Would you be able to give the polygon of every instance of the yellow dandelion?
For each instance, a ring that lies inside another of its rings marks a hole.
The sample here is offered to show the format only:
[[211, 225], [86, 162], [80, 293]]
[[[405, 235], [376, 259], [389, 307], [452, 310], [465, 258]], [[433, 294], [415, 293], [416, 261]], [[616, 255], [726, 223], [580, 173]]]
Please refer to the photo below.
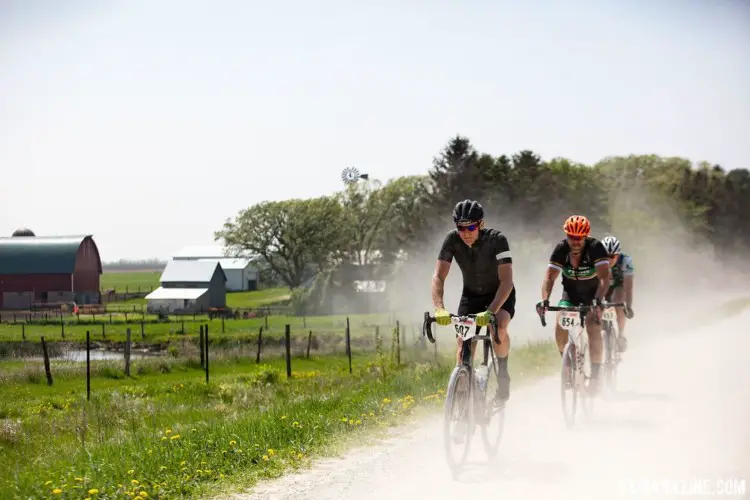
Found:
[[175, 435], [170, 437], [170, 440], [175, 440], [180, 439], [181, 436], [178, 434]]
[[139, 494], [140, 497], [143, 498], [148, 498], [148, 493], [144, 491], [141, 491]]
[[172, 433], [172, 430], [170, 429], [166, 429], [165, 431], [165, 435], [166, 434], [168, 435]]
[[131, 484], [135, 486], [137, 486], [139, 483], [139, 481], [135, 479], [133, 479], [132, 481], [131, 479]]
[[133, 475], [135, 471], [134, 469], [131, 469], [127, 471], [128, 475]]
[[168, 470], [167, 469], [167, 467], [163, 465], [161, 466], [160, 467], [160, 471]]
[[231, 440], [229, 443], [230, 446], [233, 446], [237, 444], [235, 440]]
[[83, 482], [84, 480], [83, 478], [79, 477], [74, 477], [75, 481], [79, 482]]
[[269, 459], [268, 455], [263, 455], [262, 458], [265, 461], [269, 461]]
[[99, 493], [99, 490], [95, 488], [91, 489], [89, 489], [88, 492], [89, 495], [95, 495]]
[[52, 490], [52, 494], [57, 495], [58, 495], [62, 493], [62, 489], [58, 488], [56, 488]]
[[270, 456], [274, 456], [276, 452], [275, 451], [274, 449], [270, 448], [267, 451]]
[[180, 465], [181, 467], [185, 465], [187, 462], [183, 460], [183, 461], [180, 462]]
[[286, 420], [288, 417], [286, 415], [282, 415], [281, 418], [281, 420]]
[[164, 435], [161, 439], [161, 441], [166, 441], [167, 439], [166, 435], [165, 437]]

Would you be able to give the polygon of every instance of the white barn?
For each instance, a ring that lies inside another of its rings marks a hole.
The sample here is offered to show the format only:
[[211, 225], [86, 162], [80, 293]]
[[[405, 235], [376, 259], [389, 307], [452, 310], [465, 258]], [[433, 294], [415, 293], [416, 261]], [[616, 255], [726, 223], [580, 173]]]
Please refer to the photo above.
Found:
[[227, 257], [220, 246], [187, 246], [180, 250], [177, 254], [173, 256], [173, 260], [178, 260], [214, 261], [220, 264], [226, 276], [226, 287], [227, 291], [245, 291], [258, 289], [259, 283], [259, 274], [249, 258], [241, 258]]

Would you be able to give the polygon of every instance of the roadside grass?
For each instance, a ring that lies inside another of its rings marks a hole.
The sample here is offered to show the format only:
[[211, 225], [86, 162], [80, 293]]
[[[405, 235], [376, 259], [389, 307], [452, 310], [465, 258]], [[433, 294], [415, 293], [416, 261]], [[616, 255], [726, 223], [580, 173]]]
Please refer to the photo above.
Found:
[[[347, 357], [333, 356], [293, 360], [293, 378], [287, 381], [283, 359], [275, 359], [259, 365], [242, 358], [213, 359], [209, 385], [197, 359], [172, 363], [167, 369], [159, 364], [164, 360], [135, 361], [133, 378], [114, 377], [105, 370], [106, 362], [96, 362], [99, 368], [93, 371], [91, 401], [86, 402], [85, 383], [80, 366], [48, 388], [43, 380], [0, 379], [3, 396], [0, 406], [0, 498], [50, 497], [65, 498], [185, 498], [248, 487], [261, 478], [275, 477], [287, 470], [304, 466], [314, 457], [332, 453], [414, 416], [416, 411], [440, 407], [454, 358], [452, 353], [437, 357], [430, 348], [412, 352], [401, 366], [394, 366], [384, 354], [362, 355], [353, 357], [353, 374], [349, 374]], [[509, 365], [515, 387], [532, 377], [555, 372], [560, 359], [552, 343], [547, 342], [514, 348]]]

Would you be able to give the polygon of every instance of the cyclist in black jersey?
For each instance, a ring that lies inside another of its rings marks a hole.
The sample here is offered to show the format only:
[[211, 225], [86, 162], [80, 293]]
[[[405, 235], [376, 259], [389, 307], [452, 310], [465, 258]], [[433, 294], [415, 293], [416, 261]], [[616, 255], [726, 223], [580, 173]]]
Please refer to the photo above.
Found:
[[[497, 333], [500, 344], [492, 342], [500, 371], [500, 381], [495, 400], [500, 404], [508, 399], [510, 379], [507, 368], [509, 349], [508, 325], [515, 312], [515, 288], [513, 282], [511, 251], [506, 237], [502, 232], [484, 227], [484, 214], [482, 206], [476, 201], [464, 200], [455, 206], [453, 217], [457, 227], [446, 235], [439, 253], [432, 282], [432, 295], [436, 321], [440, 325], [450, 324], [450, 317], [444, 306], [444, 284], [454, 257], [463, 274], [463, 289], [457, 314], [477, 314], [477, 325], [489, 327], [489, 319], [493, 313], [497, 321]], [[458, 337], [457, 363], [460, 363], [460, 351], [462, 340]], [[474, 343], [472, 357], [476, 347]]]
[[[596, 320], [600, 321], [603, 309], [602, 304], [609, 287], [609, 259], [603, 244], [598, 240], [589, 236], [591, 228], [588, 219], [583, 216], [573, 215], [567, 219], [563, 227], [567, 238], [558, 243], [553, 250], [545, 277], [542, 284], [541, 296], [542, 300], [537, 306], [539, 312], [544, 313], [549, 304], [549, 299], [556, 279], [561, 272], [563, 291], [559, 306], [596, 305], [595, 314], [589, 314], [586, 319], [586, 328], [591, 362], [592, 390], [596, 392], [603, 356], [601, 326]], [[567, 342], [568, 333], [556, 322], [555, 337], [561, 356]]]

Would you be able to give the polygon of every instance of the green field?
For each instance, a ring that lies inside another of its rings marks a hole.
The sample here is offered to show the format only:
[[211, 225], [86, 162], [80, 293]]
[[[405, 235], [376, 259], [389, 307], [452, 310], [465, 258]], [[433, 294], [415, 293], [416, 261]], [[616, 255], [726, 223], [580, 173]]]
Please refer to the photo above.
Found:
[[127, 287], [129, 292], [137, 292], [140, 286], [140, 291], [145, 291], [159, 286], [159, 281], [162, 271], [134, 271], [132, 272], [104, 272], [101, 276], [100, 285], [103, 290], [114, 289], [118, 292], [124, 293]]
[[[208, 494], [223, 498], [226, 493], [307, 464], [311, 458], [340, 450], [340, 446], [358, 444], [387, 426], [402, 423], [418, 411], [440, 407], [453, 361], [450, 355], [435, 364], [432, 352], [425, 351], [426, 358], [413, 357], [399, 367], [376, 355], [354, 357], [351, 375], [345, 356], [293, 360], [293, 377], [287, 380], [282, 359], [259, 365], [243, 360], [216, 360], [211, 366], [211, 380], [207, 385], [197, 360], [166, 363], [163, 359], [134, 364], [134, 377], [125, 379], [117, 369], [107, 370], [103, 361], [93, 370], [91, 402], [86, 400], [82, 367], [57, 380], [52, 388], [33, 378], [0, 377], [0, 388], [4, 396], [0, 402], [0, 497], [5, 498], [87, 498], [185, 498]], [[555, 372], [560, 358], [551, 342], [514, 349], [509, 366], [515, 387], [534, 376]], [[17, 364], [14, 370], [29, 370]]]

